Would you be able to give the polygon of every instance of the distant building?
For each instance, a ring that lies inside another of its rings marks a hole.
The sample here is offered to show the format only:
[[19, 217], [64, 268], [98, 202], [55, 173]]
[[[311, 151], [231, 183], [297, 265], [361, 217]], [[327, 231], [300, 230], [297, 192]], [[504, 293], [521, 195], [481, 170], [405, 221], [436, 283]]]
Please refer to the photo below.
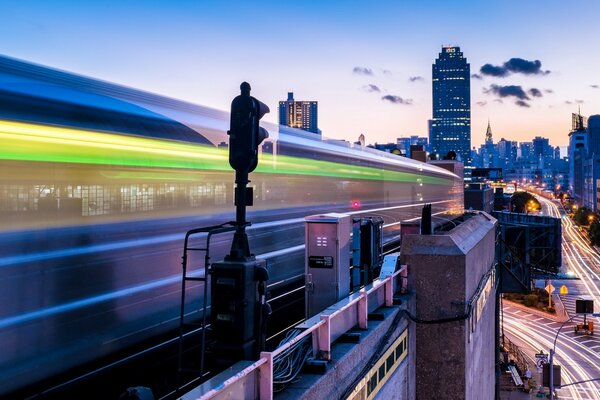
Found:
[[423, 146], [423, 150], [427, 152], [428, 142], [428, 137], [420, 137], [417, 135], [412, 135], [408, 137], [397, 138], [397, 146], [400, 151], [408, 157], [411, 157], [411, 146], [418, 145]]
[[480, 147], [478, 152], [473, 148], [471, 157], [473, 161], [473, 168], [489, 168], [498, 167], [497, 145], [493, 144], [493, 138], [491, 126], [489, 119], [488, 124], [486, 130], [485, 137], [485, 141]]
[[464, 202], [466, 211], [470, 209], [484, 211], [491, 214], [494, 207], [494, 193], [491, 187], [485, 183], [476, 183], [472, 182], [465, 185], [464, 194]]
[[[464, 164], [461, 162], [453, 160], [431, 160], [427, 163], [447, 170], [451, 172], [460, 177], [464, 177]], [[463, 184], [460, 184], [460, 192], [464, 192]]]
[[535, 137], [532, 141], [534, 157], [536, 157], [540, 162], [540, 168], [548, 168], [551, 161], [554, 157], [554, 150], [549, 143], [549, 139], [541, 137]]
[[471, 145], [470, 81], [470, 66], [459, 47], [449, 46], [443, 46], [441, 52], [432, 67], [433, 93], [433, 117], [430, 123], [429, 139], [432, 153], [437, 153], [438, 158], [442, 158], [450, 151], [456, 152], [457, 158], [467, 165], [469, 164]]
[[475, 168], [472, 172], [472, 178], [474, 183], [480, 182], [495, 181], [499, 182], [503, 181], [503, 170], [500, 168]]
[[374, 148], [378, 150], [398, 155], [405, 155], [407, 154], [401, 152], [396, 143], [390, 143], [382, 144], [376, 143], [373, 145], [366, 146], [369, 147]]
[[318, 128], [318, 101], [295, 101], [294, 99], [293, 92], [288, 92], [288, 97], [286, 101], [279, 101], [279, 124], [300, 129], [318, 134], [322, 133]]
[[358, 138], [357, 142], [354, 143], [358, 145], [360, 146], [363, 147], [365, 146], [365, 138], [364, 134], [360, 134]]
[[585, 119], [579, 114], [572, 113], [572, 129], [569, 135], [568, 157], [569, 161], [569, 186], [568, 190], [576, 204], [583, 204], [583, 181], [583, 166], [584, 162], [587, 157], [587, 119]]
[[531, 159], [533, 155], [533, 143], [531, 142], [521, 142], [519, 145], [518, 159], [519, 158], [527, 160]]
[[498, 163], [497, 167], [503, 168], [505, 170], [511, 169], [517, 157], [517, 142], [507, 140], [503, 138], [498, 142], [497, 149]]
[[[600, 189], [597, 189], [596, 196], [596, 210], [600, 210]], [[600, 180], [599, 178], [596, 182], [596, 187], [599, 188], [600, 188]]]
[[596, 205], [597, 181], [600, 177], [600, 115], [589, 116], [587, 130], [587, 157], [584, 163], [584, 193], [583, 204], [594, 211], [596, 211]]
[[427, 161], [427, 156], [424, 145], [416, 144], [418, 145], [411, 145], [410, 148], [410, 158], [418, 161], [425, 162]]

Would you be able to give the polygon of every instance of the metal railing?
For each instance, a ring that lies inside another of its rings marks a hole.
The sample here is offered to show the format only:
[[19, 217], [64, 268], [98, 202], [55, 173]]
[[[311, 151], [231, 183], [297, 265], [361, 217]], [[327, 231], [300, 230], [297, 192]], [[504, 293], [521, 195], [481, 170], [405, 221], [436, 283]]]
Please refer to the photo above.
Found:
[[519, 369], [522, 374], [528, 369], [528, 366], [526, 358], [522, 350], [507, 337], [504, 334], [501, 338], [502, 347], [511, 355], [516, 365]]
[[393, 306], [393, 294], [400, 289], [404, 289], [406, 284], [406, 266], [404, 265], [391, 275], [381, 280], [376, 281], [325, 310], [319, 315], [308, 320], [304, 325], [311, 324], [303, 332], [271, 352], [261, 352], [260, 359], [223, 381], [214, 388], [186, 395], [180, 398], [186, 400], [196, 399], [201, 400], [230, 398], [234, 386], [247, 388], [254, 387], [257, 392], [254, 397], [264, 400], [271, 400], [273, 396], [273, 380], [274, 358], [311, 334], [313, 346], [313, 354], [324, 360], [329, 360], [331, 355], [331, 345], [335, 340], [355, 326], [366, 330], [368, 323], [368, 314], [380, 306]]

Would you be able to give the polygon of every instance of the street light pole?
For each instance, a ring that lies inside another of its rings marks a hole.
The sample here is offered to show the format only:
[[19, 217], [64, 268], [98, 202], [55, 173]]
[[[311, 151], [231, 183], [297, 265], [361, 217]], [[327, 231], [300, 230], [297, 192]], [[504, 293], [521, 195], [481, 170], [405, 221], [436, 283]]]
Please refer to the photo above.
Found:
[[552, 400], [554, 399], [554, 383], [553, 362], [556, 345], [557, 339], [564, 325], [571, 321], [571, 320], [577, 316], [577, 314], [575, 314], [561, 324], [554, 339], [553, 346], [549, 351], [549, 391], [550, 389], [549, 399]]
[[[556, 347], [557, 340], [560, 333], [565, 324], [569, 322], [579, 314], [575, 314], [561, 324], [555, 336], [553, 344], [553, 348], [549, 350], [549, 386], [550, 392], [549, 399], [554, 400], [554, 381], [553, 360], [554, 356]], [[592, 316], [596, 317], [600, 317], [600, 313], [592, 313]]]

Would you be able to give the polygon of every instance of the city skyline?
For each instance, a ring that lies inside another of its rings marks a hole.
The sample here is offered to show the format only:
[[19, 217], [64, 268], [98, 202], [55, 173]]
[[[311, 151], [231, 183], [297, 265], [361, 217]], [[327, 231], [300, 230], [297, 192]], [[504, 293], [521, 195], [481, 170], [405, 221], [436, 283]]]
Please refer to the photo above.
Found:
[[[5, 55], [177, 98], [226, 111], [244, 79], [252, 84], [253, 94], [272, 108], [265, 119], [277, 123], [277, 105], [287, 92], [294, 92], [298, 98], [319, 101], [319, 127], [325, 137], [355, 141], [362, 132], [368, 143], [394, 142], [398, 138], [412, 135], [427, 136], [427, 120], [431, 118], [431, 66], [442, 45], [459, 45], [471, 64], [472, 147], [484, 143], [487, 120], [491, 120], [495, 137], [516, 140], [538, 136], [548, 137], [554, 146], [567, 145], [571, 114], [581, 107], [582, 115], [600, 114], [600, 80], [595, 71], [600, 60], [592, 39], [600, 36], [600, 28], [593, 21], [600, 4], [580, 2], [505, 2], [501, 4], [432, 1], [412, 4], [385, 2], [367, 6], [352, 2], [285, 4], [268, 1], [257, 3], [179, 2], [176, 7], [166, 1], [149, 4], [139, 1], [92, 4], [63, 1], [49, 3], [4, 1], [0, 7], [6, 19], [0, 28], [0, 52]], [[567, 28], [564, 15], [578, 15]]]

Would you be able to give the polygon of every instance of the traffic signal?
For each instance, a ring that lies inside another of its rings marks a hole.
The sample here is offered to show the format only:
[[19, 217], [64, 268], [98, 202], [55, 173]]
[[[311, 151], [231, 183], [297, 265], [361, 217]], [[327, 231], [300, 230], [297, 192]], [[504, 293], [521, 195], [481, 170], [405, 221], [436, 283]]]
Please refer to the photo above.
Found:
[[268, 132], [259, 126], [259, 121], [264, 115], [270, 111], [267, 105], [250, 96], [251, 87], [247, 82], [243, 82], [240, 86], [241, 94], [233, 99], [231, 109], [230, 129], [227, 134], [230, 136], [229, 153], [229, 162], [232, 168], [239, 172], [251, 172], [256, 168], [258, 161], [258, 147], [263, 140], [268, 137]]
[[[561, 365], [553, 365], [553, 384], [552, 386], [556, 388], [560, 388], [562, 383], [561, 378]], [[550, 388], [550, 364], [543, 364], [542, 381], [542, 385]]]

